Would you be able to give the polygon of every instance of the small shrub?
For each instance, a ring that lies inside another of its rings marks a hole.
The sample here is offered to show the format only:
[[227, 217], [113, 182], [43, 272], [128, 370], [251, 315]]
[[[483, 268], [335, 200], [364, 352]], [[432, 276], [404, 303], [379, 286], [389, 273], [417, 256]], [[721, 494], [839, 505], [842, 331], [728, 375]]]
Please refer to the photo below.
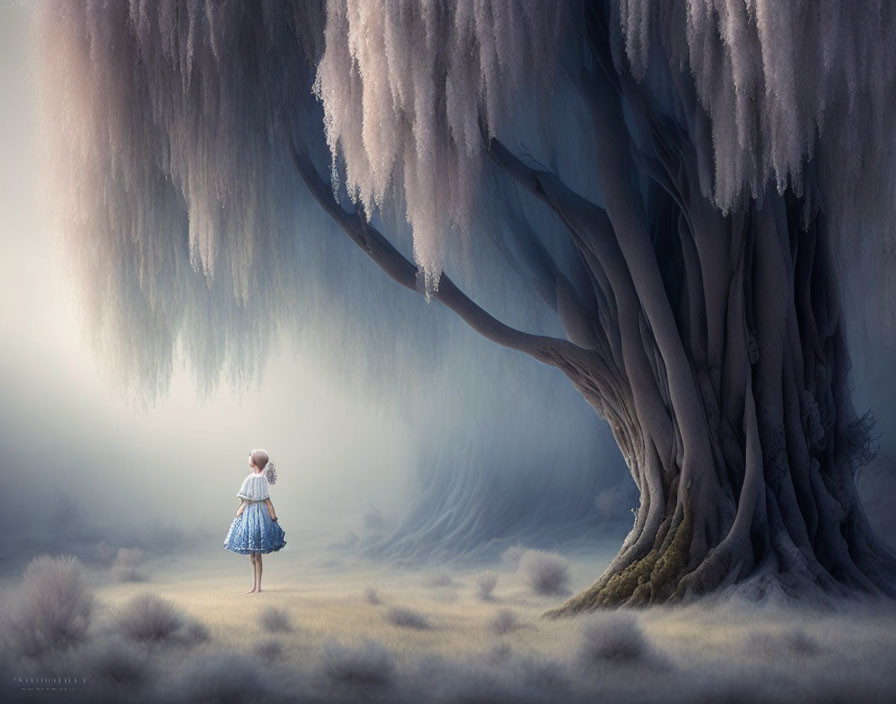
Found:
[[519, 627], [517, 617], [515, 613], [509, 609], [500, 609], [490, 621], [490, 625], [493, 631], [499, 635], [503, 635]]
[[267, 606], [261, 611], [260, 618], [261, 625], [267, 630], [273, 632], [290, 632], [293, 628], [288, 612], [279, 607], [273, 606]]
[[84, 581], [81, 562], [74, 556], [52, 556], [45, 554], [33, 558], [25, 568], [20, 586], [11, 596], [7, 610], [4, 615], [3, 634], [12, 648], [29, 657], [36, 657], [78, 646], [85, 638], [93, 610], [94, 600]]
[[152, 594], [135, 595], [118, 615], [117, 621], [121, 632], [132, 640], [140, 642], [158, 642], [173, 638], [174, 634], [186, 624], [185, 616], [175, 605]]
[[342, 688], [361, 689], [381, 689], [390, 685], [395, 677], [395, 666], [391, 653], [378, 641], [365, 639], [360, 647], [347, 647], [333, 640], [326, 641], [322, 652], [320, 669], [329, 684]]
[[200, 622], [188, 618], [174, 603], [149, 593], [144, 593], [134, 597], [118, 612], [116, 620], [119, 632], [133, 641], [150, 644], [164, 643], [191, 646], [209, 639], [208, 629]]
[[529, 585], [537, 594], [546, 595], [556, 595], [568, 592], [570, 577], [568, 560], [559, 554], [537, 550], [527, 550], [520, 558], [519, 567], [526, 577]]
[[373, 605], [378, 605], [382, 603], [381, 597], [379, 595], [377, 591], [374, 587], [368, 587], [365, 591], [365, 596], [368, 602]]
[[431, 628], [431, 624], [425, 615], [415, 610], [405, 607], [393, 607], [387, 612], [386, 617], [388, 621], [397, 626], [411, 629], [423, 630]]
[[486, 571], [477, 576], [476, 580], [479, 598], [484, 601], [489, 601], [493, 599], [492, 593], [498, 581], [498, 574], [492, 571]]
[[622, 664], [639, 662], [654, 658], [655, 654], [636, 617], [628, 613], [617, 612], [604, 614], [584, 625], [582, 632], [582, 640], [580, 650], [580, 661], [587, 668], [606, 663]]

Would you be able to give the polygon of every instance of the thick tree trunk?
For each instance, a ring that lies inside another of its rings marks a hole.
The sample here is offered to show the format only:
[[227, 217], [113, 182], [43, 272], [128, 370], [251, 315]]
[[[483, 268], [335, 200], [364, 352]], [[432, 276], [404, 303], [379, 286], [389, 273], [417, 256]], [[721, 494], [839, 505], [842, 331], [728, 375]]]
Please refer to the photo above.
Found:
[[676, 106], [661, 105], [648, 89], [617, 73], [610, 58], [607, 23], [594, 4], [586, 14], [588, 44], [598, 68], [572, 76], [591, 110], [597, 146], [595, 165], [605, 210], [571, 191], [554, 174], [529, 168], [496, 141], [489, 152], [499, 166], [558, 215], [581, 257], [599, 305], [590, 339], [578, 343], [607, 359], [603, 379], [577, 366], [558, 364], [611, 427], [642, 495], [634, 526], [620, 552], [596, 583], [546, 614], [556, 616], [599, 607], [679, 601], [734, 585], [760, 596], [771, 589], [790, 594], [863, 592], [896, 596], [896, 559], [872, 534], [856, 493], [855, 468], [870, 458], [870, 416], [857, 417], [850, 398], [845, 329], [823, 215], [812, 215], [803, 199], [769, 185], [762, 198], [729, 215], [718, 211], [700, 186], [711, 181], [702, 157], [712, 153], [708, 121], [685, 75], [673, 70], [665, 82], [676, 87]]
[[[771, 194], [741, 222], [729, 221], [731, 250], [719, 246], [704, 252], [699, 236], [695, 244], [700, 270], [714, 274], [703, 278], [704, 291], [691, 287], [676, 293], [672, 276], [666, 276], [671, 300], [679, 299], [676, 319], [690, 367], [694, 399], [703, 410], [696, 422], [671, 396], [661, 355], [652, 376], [654, 404], [662, 404], [669, 421], [658, 423], [634, 408], [629, 422], [610, 422], [626, 455], [642, 497], [635, 525], [618, 555], [597, 582], [545, 615], [558, 616], [601, 607], [683, 601], [733, 584], [760, 596], [770, 589], [801, 597], [811, 593], [841, 594], [856, 591], [895, 596], [896, 560], [873, 536], [857, 496], [853, 470], [869, 457], [869, 417], [857, 417], [850, 400], [845, 331], [830, 256], [817, 222], [806, 231], [799, 225], [800, 202]], [[712, 464], [691, 465], [682, 438], [695, 427], [712, 450]], [[724, 331], [717, 342], [706, 335], [711, 327]], [[670, 271], [687, 254], [666, 258]], [[674, 441], [670, 444], [662, 427], [671, 422]], [[590, 400], [603, 415], [606, 409], [600, 398]], [[722, 292], [705, 290], [712, 279]]]

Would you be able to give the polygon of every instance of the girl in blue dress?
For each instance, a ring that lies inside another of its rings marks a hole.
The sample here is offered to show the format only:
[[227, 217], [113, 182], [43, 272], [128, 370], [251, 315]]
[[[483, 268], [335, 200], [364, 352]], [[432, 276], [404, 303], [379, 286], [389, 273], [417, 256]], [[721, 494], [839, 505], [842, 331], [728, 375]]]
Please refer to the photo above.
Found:
[[267, 484], [274, 484], [277, 478], [276, 469], [267, 452], [262, 449], [258, 449], [249, 454], [249, 465], [251, 472], [244, 480], [237, 497], [241, 499], [241, 503], [224, 541], [224, 548], [239, 554], [249, 555], [253, 573], [253, 587], [245, 593], [261, 592], [262, 562], [262, 554], [280, 550], [286, 544], [284, 532], [280, 526], [268, 492]]

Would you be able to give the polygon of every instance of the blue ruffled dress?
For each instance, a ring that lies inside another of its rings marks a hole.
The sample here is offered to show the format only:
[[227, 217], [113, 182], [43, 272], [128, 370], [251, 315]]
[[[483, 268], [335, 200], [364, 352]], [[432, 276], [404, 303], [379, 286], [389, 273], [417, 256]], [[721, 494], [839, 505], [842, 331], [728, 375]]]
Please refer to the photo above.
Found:
[[241, 515], [233, 519], [224, 542], [224, 547], [233, 552], [244, 555], [254, 552], [268, 553], [279, 550], [286, 545], [285, 534], [277, 522], [272, 520], [265, 504], [265, 499], [269, 498], [267, 487], [267, 480], [264, 473], [257, 474], [253, 472], [246, 477], [237, 497], [248, 503]]

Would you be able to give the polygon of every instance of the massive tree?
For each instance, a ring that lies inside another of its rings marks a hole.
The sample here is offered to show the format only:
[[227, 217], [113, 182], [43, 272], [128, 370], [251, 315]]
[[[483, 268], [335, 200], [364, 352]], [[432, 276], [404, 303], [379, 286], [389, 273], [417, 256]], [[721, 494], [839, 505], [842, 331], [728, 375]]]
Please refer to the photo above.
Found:
[[[871, 418], [853, 409], [838, 254], [845, 243], [871, 237], [888, 245], [893, 141], [884, 118], [893, 105], [896, 56], [886, 50], [896, 32], [896, 15], [887, 4], [694, 0], [667, 2], [406, 2], [335, 0], [325, 3], [139, 2], [43, 9], [43, 34], [67, 47], [55, 72], [65, 75], [79, 58], [83, 93], [69, 97], [97, 127], [97, 134], [80, 135], [66, 163], [78, 165], [97, 143], [103, 155], [86, 174], [99, 183], [154, 189], [172, 211], [154, 206], [136, 215], [100, 205], [83, 236], [124, 228], [138, 252], [167, 256], [153, 230], [186, 216], [193, 266], [211, 274], [219, 261], [229, 262], [239, 282], [241, 257], [249, 257], [279, 184], [266, 166], [286, 160], [321, 208], [366, 255], [399, 284], [446, 305], [483, 336], [561, 370], [610, 427], [640, 492], [640, 509], [620, 552], [594, 584], [548, 613], [558, 615], [609, 605], [677, 602], [731, 587], [759, 594], [895, 594], [896, 559], [873, 535], [856, 492], [855, 470], [872, 457]], [[560, 323], [551, 335], [501, 319], [445, 273], [485, 238]], [[228, 191], [248, 166], [258, 177]], [[406, 215], [409, 244], [393, 215]], [[127, 151], [151, 158], [149, 167]]]

